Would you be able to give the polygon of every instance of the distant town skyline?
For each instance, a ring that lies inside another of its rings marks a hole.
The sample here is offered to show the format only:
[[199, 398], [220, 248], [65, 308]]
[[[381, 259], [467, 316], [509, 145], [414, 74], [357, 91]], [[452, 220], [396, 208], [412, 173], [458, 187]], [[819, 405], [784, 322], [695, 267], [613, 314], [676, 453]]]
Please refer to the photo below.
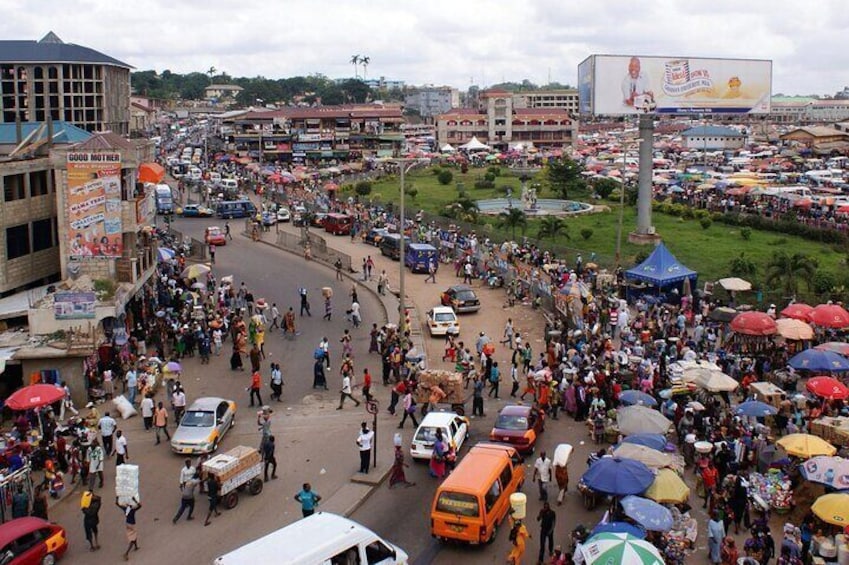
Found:
[[90, 47], [130, 64], [137, 70], [204, 72], [212, 67], [233, 76], [279, 78], [322, 74], [334, 79], [355, 76], [352, 55], [368, 57], [367, 69], [360, 64], [355, 71], [360, 78], [402, 81], [409, 85], [448, 85], [465, 91], [472, 84], [484, 88], [497, 83], [527, 80], [540, 86], [551, 82], [576, 86], [578, 62], [594, 53], [702, 57], [752, 58], [773, 60], [773, 94], [832, 96], [849, 84], [849, 53], [843, 47], [844, 30], [849, 26], [849, 11], [841, 0], [812, 0], [801, 7], [787, 0], [735, 2], [730, 0], [702, 1], [671, 0], [634, 5], [612, 0], [564, 2], [537, 0], [521, 3], [434, 0], [425, 4], [388, 0], [284, 0], [274, 3], [245, 0], [236, 4], [219, 0], [172, 2], [141, 0], [132, 5], [104, 0], [46, 0], [20, 5], [0, 0], [5, 15], [0, 24], [3, 39], [37, 40], [52, 30], [64, 41]]

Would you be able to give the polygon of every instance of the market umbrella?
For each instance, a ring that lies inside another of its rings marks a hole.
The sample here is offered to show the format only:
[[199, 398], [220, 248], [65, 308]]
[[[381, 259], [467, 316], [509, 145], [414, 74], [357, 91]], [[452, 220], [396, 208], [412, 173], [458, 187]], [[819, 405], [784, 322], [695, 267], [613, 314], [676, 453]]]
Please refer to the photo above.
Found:
[[634, 405], [638, 404], [652, 407], [657, 406], [658, 402], [655, 398], [648, 394], [637, 390], [625, 390], [619, 396], [619, 400], [622, 404], [629, 405]]
[[714, 309], [709, 313], [708, 317], [712, 320], [726, 323], [731, 321], [739, 314], [734, 308], [724, 307], [718, 307]]
[[718, 284], [726, 290], [732, 292], [740, 292], [752, 290], [752, 285], [749, 281], [736, 277], [719, 279]]
[[23, 411], [51, 404], [63, 399], [65, 395], [64, 389], [50, 384], [36, 384], [20, 388], [8, 397], [5, 402], [5, 406], [12, 410], [19, 411]]
[[838, 380], [832, 377], [822, 376], [818, 376], [809, 379], [806, 383], [806, 389], [816, 395], [823, 398], [839, 400], [844, 400], [849, 397], [849, 388]]
[[819, 497], [810, 508], [814, 514], [825, 522], [842, 527], [849, 525], [849, 494], [837, 493], [831, 493]]
[[176, 252], [171, 249], [163, 247], [157, 248], [157, 255], [159, 262], [166, 262], [172, 260], [176, 256]]
[[138, 181], [144, 183], [160, 183], [163, 179], [165, 175], [165, 169], [157, 163], [153, 162], [148, 162], [140, 165], [138, 169]]
[[820, 344], [814, 347], [815, 350], [830, 351], [840, 354], [840, 355], [849, 356], [849, 343], [841, 342], [825, 342], [827, 343]]
[[838, 490], [844, 490], [849, 489], [849, 460], [840, 457], [830, 456], [817, 456], [806, 461], [799, 467], [802, 474], [807, 480], [824, 484], [832, 487]]
[[674, 458], [669, 454], [641, 445], [630, 443], [621, 443], [613, 451], [613, 456], [624, 459], [630, 459], [641, 462], [650, 468], [658, 468], [670, 467], [675, 464]]
[[204, 283], [200, 282], [196, 282], [191, 285], [192, 290], [193, 289], [200, 290], [204, 290], [206, 289], [206, 285]]
[[697, 386], [711, 392], [730, 392], [735, 390], [740, 385], [736, 380], [720, 371], [701, 371], [693, 382]]
[[735, 415], [750, 417], [764, 417], [770, 415], [774, 415], [778, 412], [777, 408], [761, 401], [749, 401], [739, 404], [734, 410]]
[[782, 337], [789, 340], [811, 340], [814, 336], [814, 330], [808, 323], [799, 319], [788, 318], [776, 319], [777, 333]]
[[595, 526], [589, 535], [594, 536], [601, 533], [622, 533], [631, 535], [639, 539], [645, 539], [646, 535], [646, 531], [642, 528], [636, 525], [626, 522], [619, 522], [615, 521], [613, 522], [601, 523]]
[[665, 434], [673, 423], [658, 411], [641, 405], [635, 405], [620, 408], [617, 412], [617, 420], [619, 431], [624, 435], [628, 435], [642, 433], [654, 433]]
[[649, 499], [632, 495], [623, 498], [620, 503], [626, 516], [630, 518], [648, 530], [653, 531], [668, 531], [672, 529], [674, 521], [670, 510], [654, 501]]
[[205, 264], [199, 263], [190, 265], [185, 268], [181, 274], [181, 277], [185, 279], [196, 279], [201, 277], [205, 275], [211, 271], [211, 267]]
[[643, 433], [639, 433], [637, 434], [633, 434], [623, 438], [621, 443], [627, 443], [645, 446], [660, 451], [666, 450], [667, 440], [663, 434]]
[[591, 465], [583, 475], [581, 480], [589, 488], [595, 491], [611, 495], [620, 495], [637, 494], [646, 490], [652, 482], [654, 477], [651, 470], [644, 464], [635, 460], [612, 457], [602, 457]]
[[809, 320], [815, 325], [838, 329], [849, 328], [849, 312], [837, 304], [822, 304], [813, 308], [809, 315]]
[[813, 307], [804, 303], [793, 303], [788, 306], [779, 313], [786, 318], [808, 321], [810, 313], [813, 309]]
[[777, 327], [774, 319], [764, 312], [750, 311], [740, 313], [731, 321], [730, 326], [733, 331], [744, 335], [761, 336], [772, 335], [776, 333]]
[[819, 455], [825, 455], [830, 456], [835, 454], [837, 450], [832, 444], [817, 436], [801, 433], [785, 435], [776, 441], [776, 445], [780, 446], [790, 455], [807, 459]]
[[642, 496], [660, 503], [668, 503], [677, 504], [682, 503], [688, 500], [690, 492], [689, 488], [678, 474], [671, 469], [666, 468], [659, 471], [651, 484]]
[[648, 542], [626, 533], [601, 533], [592, 537], [579, 547], [586, 565], [618, 564], [629, 565], [664, 565], [664, 560], [657, 548]]
[[164, 372], [179, 373], [183, 370], [179, 362], [173, 361], [169, 361], [164, 368]]
[[833, 352], [814, 349], [807, 349], [795, 355], [788, 361], [788, 365], [797, 370], [820, 371], [838, 372], [849, 371], [849, 359]]

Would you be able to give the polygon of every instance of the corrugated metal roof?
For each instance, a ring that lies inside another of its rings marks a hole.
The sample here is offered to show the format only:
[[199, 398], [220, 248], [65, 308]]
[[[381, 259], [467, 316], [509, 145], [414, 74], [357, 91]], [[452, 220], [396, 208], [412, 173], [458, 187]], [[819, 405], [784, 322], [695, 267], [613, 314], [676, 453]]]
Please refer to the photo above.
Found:
[[715, 137], [730, 137], [734, 138], [743, 137], [743, 134], [734, 128], [718, 126], [698, 126], [685, 130], [680, 134], [684, 137], [704, 137], [708, 136]]
[[75, 149], [80, 150], [100, 150], [104, 149], [111, 150], [132, 150], [136, 148], [133, 143], [117, 134], [110, 132], [94, 133], [89, 139], [76, 146]]
[[[53, 125], [54, 143], [66, 144], [83, 142], [90, 138], [92, 134], [68, 122], [62, 121], [54, 121]], [[6, 145], [18, 143], [15, 123], [2, 123], [0, 126], [0, 144]], [[22, 138], [26, 138], [29, 134], [40, 126], [44, 122], [27, 122], [21, 124], [22, 134]], [[40, 139], [47, 135], [47, 128], [45, 128], [44, 133], [33, 141]]]
[[70, 43], [64, 43], [54, 33], [50, 32], [41, 41], [25, 40], [0, 40], [0, 63], [99, 63], [131, 69], [135, 68], [128, 64], [90, 48]]

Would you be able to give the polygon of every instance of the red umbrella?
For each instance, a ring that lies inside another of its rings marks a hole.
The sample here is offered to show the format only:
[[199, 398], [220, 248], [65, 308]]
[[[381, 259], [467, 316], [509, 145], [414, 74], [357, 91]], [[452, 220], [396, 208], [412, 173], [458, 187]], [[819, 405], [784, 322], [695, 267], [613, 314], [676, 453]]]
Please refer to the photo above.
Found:
[[809, 321], [809, 314], [814, 308], [804, 303], [794, 303], [789, 305], [779, 313], [784, 317], [805, 321]]
[[835, 304], [822, 304], [813, 308], [809, 315], [809, 320], [814, 324], [826, 327], [840, 329], [849, 327], [849, 312], [840, 306]]
[[831, 351], [835, 353], [849, 357], [849, 343], [841, 342], [827, 342], [814, 347], [815, 350]]
[[140, 182], [147, 183], [157, 183], [161, 182], [165, 175], [165, 171], [163, 167], [157, 163], [153, 162], [141, 164], [138, 169], [138, 178]]
[[35, 384], [19, 389], [6, 399], [5, 405], [11, 409], [17, 411], [22, 411], [51, 404], [63, 399], [65, 394], [64, 389], [52, 385], [44, 384]]
[[746, 335], [761, 336], [774, 335], [778, 329], [774, 319], [765, 313], [761, 312], [752, 311], [750, 312], [744, 312], [739, 314], [731, 321], [730, 326], [733, 331]]
[[849, 398], [849, 388], [835, 378], [824, 376], [818, 376], [808, 380], [806, 384], [806, 389], [812, 393], [822, 398], [842, 400]]

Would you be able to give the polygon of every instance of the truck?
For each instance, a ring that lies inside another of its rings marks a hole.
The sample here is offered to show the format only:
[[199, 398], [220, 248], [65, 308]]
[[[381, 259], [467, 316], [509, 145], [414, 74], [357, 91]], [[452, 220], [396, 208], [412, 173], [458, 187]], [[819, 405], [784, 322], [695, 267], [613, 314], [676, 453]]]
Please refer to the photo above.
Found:
[[174, 206], [172, 190], [167, 184], [159, 184], [155, 186], [156, 214], [174, 214]]

